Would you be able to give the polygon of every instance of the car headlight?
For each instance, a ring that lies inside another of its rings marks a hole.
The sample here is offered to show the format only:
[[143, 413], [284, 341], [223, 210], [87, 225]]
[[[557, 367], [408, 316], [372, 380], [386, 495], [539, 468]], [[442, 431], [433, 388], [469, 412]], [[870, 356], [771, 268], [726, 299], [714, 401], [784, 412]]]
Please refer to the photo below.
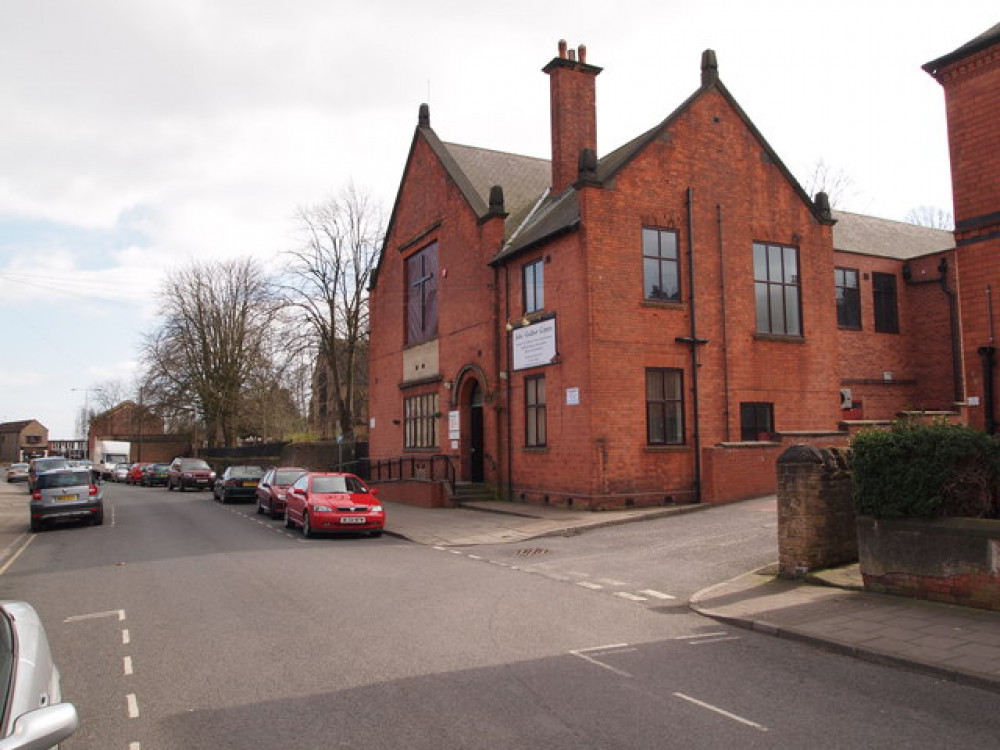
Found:
[[383, 506], [379, 505], [372, 505], [374, 506], [370, 506], [369, 511], [372, 512], [383, 512]]
[[330, 507], [323, 505], [314, 505], [313, 510], [317, 512], [332, 512], [332, 509]]

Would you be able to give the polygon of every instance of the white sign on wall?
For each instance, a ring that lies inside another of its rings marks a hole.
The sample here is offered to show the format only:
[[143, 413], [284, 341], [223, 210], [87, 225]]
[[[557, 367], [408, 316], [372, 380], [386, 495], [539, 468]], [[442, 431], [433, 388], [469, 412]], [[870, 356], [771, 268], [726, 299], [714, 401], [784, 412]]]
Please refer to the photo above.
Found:
[[580, 397], [579, 388], [572, 387], [566, 389], [566, 405], [571, 406], [580, 405]]
[[556, 327], [554, 318], [515, 329], [512, 333], [513, 359], [513, 370], [519, 370], [551, 364], [556, 355]]
[[450, 411], [448, 415], [449, 421], [449, 440], [456, 441], [460, 439], [460, 411]]

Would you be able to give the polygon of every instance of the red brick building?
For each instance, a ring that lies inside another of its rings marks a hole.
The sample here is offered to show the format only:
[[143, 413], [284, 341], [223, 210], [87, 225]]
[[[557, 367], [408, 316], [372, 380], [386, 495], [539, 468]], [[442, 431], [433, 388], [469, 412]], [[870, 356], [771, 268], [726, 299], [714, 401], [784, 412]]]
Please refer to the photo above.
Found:
[[1000, 309], [1000, 200], [1000, 33], [998, 24], [960, 48], [922, 67], [944, 87], [948, 123], [953, 189], [957, 269], [960, 294], [961, 342], [970, 424], [983, 428], [993, 435], [997, 429], [997, 317]]
[[[489, 485], [499, 496], [582, 509], [730, 500], [774, 491], [774, 460], [788, 442], [845, 441], [844, 418], [885, 419], [906, 408], [950, 410], [956, 400], [950, 309], [950, 233], [831, 211], [825, 195], [809, 198], [719, 78], [714, 52], [703, 54], [700, 87], [661, 123], [598, 159], [594, 89], [600, 69], [560, 42], [559, 55], [543, 69], [550, 81], [552, 157], [549, 161], [442, 142], [432, 128], [426, 104], [421, 109], [371, 293], [370, 456], [397, 465], [404, 479], [444, 476]], [[383, 488], [391, 499], [433, 501], [411, 482]]]

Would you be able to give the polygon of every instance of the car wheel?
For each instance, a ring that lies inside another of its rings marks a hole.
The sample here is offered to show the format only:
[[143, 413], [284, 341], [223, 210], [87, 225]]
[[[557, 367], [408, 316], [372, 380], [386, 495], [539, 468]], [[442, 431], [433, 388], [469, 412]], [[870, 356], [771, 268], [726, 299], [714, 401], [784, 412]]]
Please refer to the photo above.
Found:
[[36, 533], [41, 531], [43, 526], [42, 522], [35, 519], [31, 519], [30, 525], [31, 531]]
[[382, 530], [371, 531], [371, 536], [375, 538], [381, 537], [383, 533]]
[[186, 489], [183, 480], [179, 481], [181, 482], [178, 482], [177, 488], [179, 492], [183, 493]]
[[221, 501], [224, 505], [229, 503], [229, 499], [226, 493], [224, 492], [223, 492], [220, 497], [221, 497]]
[[310, 523], [309, 514], [303, 510], [302, 523], [302, 533], [305, 538], [314, 538], [314, 533]]
[[261, 504], [259, 499], [260, 498], [256, 499], [256, 513], [258, 514], [262, 514], [264, 513], [264, 509]]
[[169, 491], [173, 491], [173, 487], [172, 483], [168, 480], [165, 485], [167, 490]]
[[285, 527], [290, 529], [294, 528], [294, 524], [289, 515], [287, 507], [284, 514], [284, 523]]
[[104, 521], [104, 516], [103, 512], [99, 512], [101, 513], [95, 514], [92, 518], [92, 525], [103, 525]]

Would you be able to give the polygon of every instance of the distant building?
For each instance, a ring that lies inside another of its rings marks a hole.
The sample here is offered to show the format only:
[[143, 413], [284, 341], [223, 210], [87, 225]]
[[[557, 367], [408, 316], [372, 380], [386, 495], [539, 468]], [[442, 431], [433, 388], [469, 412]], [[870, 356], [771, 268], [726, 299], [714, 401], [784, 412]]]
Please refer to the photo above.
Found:
[[31, 458], [48, 455], [49, 448], [48, 431], [43, 425], [36, 420], [24, 420], [12, 422], [0, 423], [0, 461], [7, 463], [26, 461]]

